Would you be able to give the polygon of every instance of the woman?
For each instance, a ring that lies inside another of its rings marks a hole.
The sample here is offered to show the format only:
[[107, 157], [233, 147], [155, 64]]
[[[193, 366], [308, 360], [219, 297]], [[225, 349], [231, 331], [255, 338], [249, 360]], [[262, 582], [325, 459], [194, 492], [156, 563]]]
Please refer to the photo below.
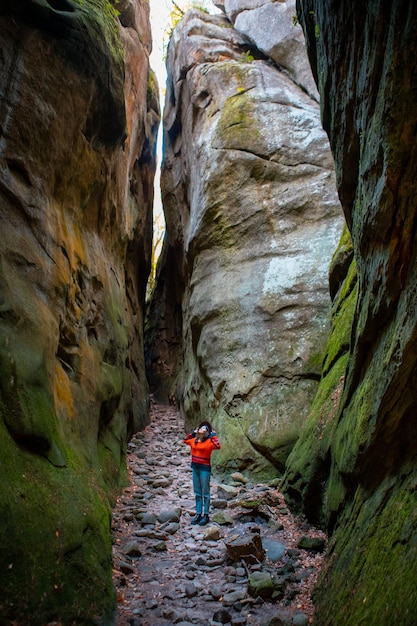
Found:
[[221, 448], [220, 443], [216, 434], [213, 430], [209, 422], [204, 421], [184, 439], [184, 443], [190, 446], [192, 458], [191, 464], [192, 470], [193, 487], [195, 496], [196, 506], [196, 513], [190, 524], [197, 524], [201, 526], [208, 524], [209, 520], [210, 494], [210, 480], [211, 470], [210, 459], [212, 451]]

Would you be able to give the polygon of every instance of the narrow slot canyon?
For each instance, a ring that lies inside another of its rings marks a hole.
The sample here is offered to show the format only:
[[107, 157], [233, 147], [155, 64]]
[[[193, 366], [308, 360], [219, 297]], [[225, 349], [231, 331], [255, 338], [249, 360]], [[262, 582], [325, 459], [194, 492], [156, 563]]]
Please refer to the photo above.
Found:
[[151, 423], [129, 443], [128, 463], [130, 483], [118, 500], [113, 516], [114, 581], [117, 592], [119, 612], [118, 626], [155, 626], [171, 624], [221, 624], [248, 625], [271, 624], [306, 625], [313, 622], [314, 610], [311, 595], [320, 570], [327, 539], [322, 531], [291, 514], [279, 489], [279, 479], [269, 483], [251, 482], [239, 472], [233, 472], [224, 483], [216, 476], [212, 478], [212, 504], [209, 524], [203, 527], [191, 524], [195, 509], [189, 449], [182, 441], [185, 433], [183, 420], [176, 408], [151, 403]]
[[0, 624], [7, 626], [252, 626], [412, 626], [416, 623], [417, 449], [415, 435], [417, 356], [416, 174], [417, 96], [415, 69], [417, 5], [403, 0], [196, 0], [1, 0], [0, 15], [0, 527]]

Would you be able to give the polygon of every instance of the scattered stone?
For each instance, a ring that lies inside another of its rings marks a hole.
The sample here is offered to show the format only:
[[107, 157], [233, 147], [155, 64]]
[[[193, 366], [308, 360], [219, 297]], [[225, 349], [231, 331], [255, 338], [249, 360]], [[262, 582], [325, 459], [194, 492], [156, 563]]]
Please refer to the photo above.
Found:
[[239, 488], [224, 484], [222, 484], [217, 486], [217, 496], [219, 499], [230, 500], [235, 497], [239, 494]]
[[321, 537], [312, 537], [304, 536], [300, 538], [297, 544], [297, 547], [306, 550], [317, 552], [323, 552], [325, 548], [326, 544], [325, 539]]
[[157, 538], [156, 535], [155, 530], [152, 528], [143, 528], [136, 530], [134, 533], [136, 537], [144, 538], [144, 537], [153, 539]]
[[[189, 524], [195, 511], [188, 448], [175, 440], [183, 426], [169, 419], [174, 410], [166, 407], [157, 416], [161, 432], [169, 433], [172, 428], [172, 437], [155, 437], [155, 418], [139, 438], [140, 450], [132, 448], [128, 456], [132, 480], [119, 499], [113, 518], [114, 583], [122, 600], [118, 605], [120, 626], [144, 626], [149, 623], [158, 626], [190, 626], [198, 624], [242, 626], [258, 624], [265, 626], [300, 626], [292, 621], [293, 615], [302, 620], [302, 613], [312, 619], [312, 606], [303, 589], [311, 588], [322, 557], [318, 552], [307, 553], [296, 546], [300, 532], [289, 512], [283, 525], [277, 515], [283, 497], [268, 486], [260, 484], [251, 486], [240, 481], [236, 475], [230, 477], [240, 486], [227, 485], [222, 487], [229, 495], [212, 498], [212, 523], [203, 528]], [[266, 552], [267, 559], [250, 562], [238, 555], [233, 562], [225, 545], [239, 537], [248, 537]], [[255, 573], [266, 574], [270, 581], [258, 595], [248, 594], [249, 580]], [[283, 602], [292, 609], [287, 611], [274, 604], [284, 593]], [[256, 507], [242, 506], [242, 502], [255, 503]], [[288, 548], [280, 560], [284, 543]], [[169, 458], [165, 468], [160, 462]], [[220, 621], [214, 621], [214, 613]], [[304, 530], [305, 535], [313, 534]]]
[[166, 488], [170, 486], [171, 482], [168, 478], [161, 478], [151, 482], [153, 488]]
[[212, 558], [207, 561], [206, 564], [207, 567], [212, 568], [217, 567], [224, 564], [225, 560], [225, 558], [224, 557], [220, 557], [218, 558]]
[[264, 538], [262, 541], [263, 548], [266, 550], [266, 557], [271, 561], [275, 562], [281, 559], [284, 555], [286, 551], [286, 547], [278, 541], [268, 538]]
[[235, 472], [231, 474], [231, 478], [235, 481], [239, 483], [246, 484], [248, 483], [248, 479], [242, 474], [239, 472]]
[[287, 555], [293, 558], [296, 558], [300, 556], [301, 555], [301, 551], [299, 549], [295, 548], [291, 548], [287, 549]]
[[283, 597], [286, 585], [285, 580], [275, 578], [268, 572], [260, 571], [262, 572], [255, 572], [250, 575], [248, 583], [248, 592], [254, 597], [269, 598], [273, 600], [279, 599]]
[[265, 554], [262, 544], [261, 536], [257, 533], [249, 534], [239, 535], [226, 542], [225, 543], [228, 555], [232, 561], [238, 561], [243, 560], [249, 563], [254, 563], [263, 561]]
[[178, 531], [179, 527], [179, 523], [175, 522], [169, 522], [165, 527], [164, 525], [164, 530], [167, 534], [172, 535], [173, 535]]
[[134, 568], [133, 567], [130, 563], [124, 562], [123, 561], [119, 563], [119, 570], [124, 574], [128, 575], [133, 573], [134, 572]]
[[225, 499], [215, 498], [217, 499], [213, 499], [212, 502], [213, 508], [222, 509], [226, 509], [228, 505], [228, 501]]
[[285, 576], [288, 578], [292, 578], [294, 574], [295, 570], [294, 567], [294, 563], [291, 561], [287, 561], [284, 565], [276, 570], [276, 574], [281, 576]]
[[262, 567], [263, 566], [259, 563], [254, 563], [256, 564], [252, 564], [251, 563], [250, 568], [252, 572], [258, 571], [261, 571]]
[[157, 520], [156, 515], [152, 513], [142, 513], [142, 512], [137, 514], [137, 519], [144, 525], [155, 525]]
[[224, 511], [218, 511], [220, 512], [214, 514], [213, 517], [213, 521], [222, 526], [223, 525], [233, 525], [234, 521], [231, 515]]
[[294, 625], [295, 626], [307, 626], [309, 622], [308, 617], [308, 616], [301, 612], [299, 613], [294, 614], [292, 621]]
[[288, 611], [285, 611], [279, 608], [275, 614], [274, 614], [273, 618], [268, 621], [264, 626], [292, 626], [292, 618]]
[[228, 607], [235, 605], [238, 602], [246, 597], [246, 589], [236, 589], [238, 590], [231, 591], [224, 594], [223, 597], [222, 602], [223, 606]]
[[188, 583], [185, 587], [185, 595], [189, 598], [191, 598], [197, 595], [198, 591], [194, 584], [192, 583]]
[[210, 595], [216, 600], [220, 600], [218, 599], [221, 598], [223, 593], [223, 590], [221, 585], [215, 584], [210, 587], [209, 590]]
[[224, 609], [219, 609], [221, 610], [216, 611], [213, 616], [213, 621], [218, 623], [225, 624], [230, 623], [232, 618], [230, 613]]
[[137, 557], [141, 556], [142, 552], [139, 543], [135, 541], [130, 541], [132, 542], [127, 543], [125, 549], [125, 554], [129, 556]]
[[179, 523], [180, 521], [182, 510], [179, 508], [174, 508], [176, 509], [163, 511], [158, 515], [157, 519], [160, 523], [164, 523], [169, 521], [171, 522], [175, 522]]
[[300, 571], [296, 574], [296, 580], [299, 582], [301, 582], [308, 579], [314, 570], [313, 566], [309, 568], [306, 568]]
[[212, 526], [206, 529], [204, 536], [204, 540], [215, 541], [219, 540], [220, 538], [220, 532], [218, 528], [214, 526]]
[[143, 477], [147, 476], [149, 473], [149, 468], [138, 467], [134, 467], [133, 470], [134, 473]]
[[171, 624], [175, 624], [179, 622], [181, 622], [183, 616], [180, 611], [175, 608], [175, 607], [170, 606], [162, 610], [162, 615], [164, 618], [169, 620]]

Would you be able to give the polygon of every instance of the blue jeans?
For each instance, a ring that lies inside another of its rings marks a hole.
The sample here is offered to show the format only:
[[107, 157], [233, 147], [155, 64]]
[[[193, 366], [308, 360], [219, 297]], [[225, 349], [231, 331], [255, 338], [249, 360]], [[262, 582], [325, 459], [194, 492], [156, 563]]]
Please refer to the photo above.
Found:
[[193, 488], [195, 496], [196, 506], [196, 514], [209, 514], [210, 502], [210, 471], [202, 471], [192, 467], [192, 472]]

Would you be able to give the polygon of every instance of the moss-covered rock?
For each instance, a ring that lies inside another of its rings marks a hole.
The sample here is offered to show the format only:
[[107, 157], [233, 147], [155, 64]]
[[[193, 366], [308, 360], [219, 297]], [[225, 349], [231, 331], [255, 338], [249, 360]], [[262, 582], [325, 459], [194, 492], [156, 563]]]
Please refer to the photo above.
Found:
[[[313, 430], [319, 425], [320, 397], [314, 402], [316, 418], [298, 445], [299, 458], [290, 456], [285, 485], [290, 498], [315, 519], [326, 525], [331, 534], [330, 548], [315, 592], [317, 626], [354, 624], [413, 625], [417, 612], [417, 596], [415, 582], [417, 576], [415, 496], [417, 447], [415, 433], [416, 398], [417, 284], [415, 228], [416, 221], [415, 188], [417, 157], [413, 131], [417, 125], [417, 92], [403, 87], [413, 82], [417, 7], [397, 1], [389, 5], [381, 0], [373, 0], [365, 6], [361, 2], [320, 4], [310, 0], [298, 2], [299, 17], [305, 32], [310, 58], [320, 92], [322, 116], [335, 159], [339, 194], [352, 238], [357, 277], [357, 301], [354, 316], [334, 318], [341, 335], [350, 333], [350, 342], [345, 356], [344, 381], [332, 422], [328, 422], [330, 393], [322, 397], [325, 419], [317, 434], [320, 442], [314, 441]], [[332, 291], [337, 303], [349, 282], [340, 285], [339, 275], [349, 263], [349, 253], [331, 265]], [[328, 347], [323, 382], [340, 362], [338, 345]]]
[[[322, 377], [307, 420], [296, 443], [287, 460], [282, 488], [292, 506], [315, 522], [324, 525], [327, 521], [331, 511], [337, 510], [337, 504], [345, 492], [340, 481], [330, 483], [329, 475], [332, 456], [331, 448], [338, 421], [340, 397], [343, 391], [344, 383], [349, 356], [350, 340], [357, 299], [357, 276], [355, 260], [353, 260], [333, 300], [331, 330], [325, 347], [322, 368]], [[352, 242], [345, 230], [341, 237], [341, 244], [337, 250], [345, 257], [347, 248], [352, 250]], [[333, 263], [337, 264], [338, 251], [333, 257]], [[324, 497], [328, 505], [324, 507]]]
[[116, 604], [112, 580], [110, 508], [127, 477], [125, 458], [127, 439], [148, 421], [148, 390], [144, 368], [142, 329], [145, 288], [150, 265], [152, 192], [159, 107], [156, 82], [149, 75], [150, 28], [148, 2], [124, 3], [119, 14], [108, 0], [6, 0], [0, 6], [1, 89], [0, 246], [0, 562], [0, 623], [32, 626], [112, 623]]
[[[370, 493], [362, 488], [358, 489], [352, 502], [341, 514], [338, 527], [333, 536], [322, 574], [313, 596], [319, 617], [318, 624], [356, 624], [369, 623], [411, 625], [417, 613], [417, 594], [415, 590], [415, 562], [417, 557], [416, 518], [417, 505], [414, 469], [410, 466], [408, 474], [398, 481], [394, 478], [386, 478], [376, 492]], [[328, 580], [332, 580], [332, 594], [328, 593]]]
[[[0, 431], [2, 488], [0, 494], [2, 548], [0, 558], [0, 579], [2, 587], [2, 597], [0, 601], [0, 622], [9, 624], [12, 616], [16, 623], [40, 626], [58, 619], [64, 624], [77, 623], [111, 623], [115, 608], [115, 596], [112, 584], [110, 523], [111, 513], [105, 485], [94, 472], [87, 472], [84, 458], [72, 450], [66, 450], [66, 467], [56, 467], [24, 449], [18, 448], [0, 420]], [[4, 416], [4, 404], [0, 414]]]

